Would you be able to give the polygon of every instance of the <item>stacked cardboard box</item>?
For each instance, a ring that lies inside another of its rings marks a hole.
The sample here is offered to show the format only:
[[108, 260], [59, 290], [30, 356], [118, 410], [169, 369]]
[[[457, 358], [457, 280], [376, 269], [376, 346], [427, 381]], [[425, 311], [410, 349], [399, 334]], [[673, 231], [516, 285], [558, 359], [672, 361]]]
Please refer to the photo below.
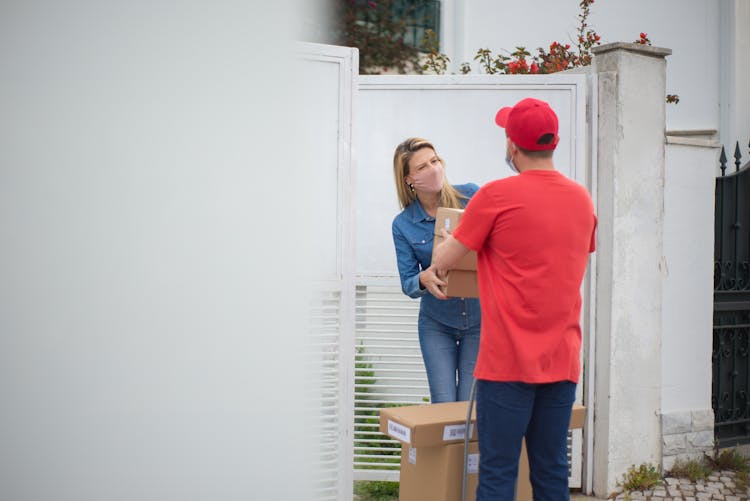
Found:
[[[380, 415], [380, 428], [381, 432], [399, 440], [402, 444], [399, 501], [460, 501], [464, 459], [464, 438], [466, 434], [466, 419], [468, 411], [468, 402], [445, 403], [399, 407], [382, 409]], [[475, 425], [475, 409], [472, 409], [469, 431], [469, 447], [467, 459], [467, 480], [466, 501], [474, 501], [478, 482], [479, 453]], [[516, 501], [532, 501], [532, 491], [529, 479], [529, 466], [524, 442], [519, 463], [519, 472], [516, 487]], [[570, 429], [583, 427], [585, 416], [585, 407], [575, 404], [571, 418]]]
[[[399, 501], [460, 501], [464, 455], [464, 438], [466, 434], [466, 421], [468, 410], [468, 402], [452, 402], [446, 403], [389, 408], [382, 409], [380, 415], [380, 431], [402, 442]], [[474, 410], [472, 412], [469, 433], [469, 446], [467, 466], [467, 501], [474, 501], [478, 479], [478, 452]]]
[[[446, 295], [450, 297], [478, 297], [477, 268], [477, 257], [476, 252], [471, 251], [462, 258], [448, 274], [447, 278]], [[433, 245], [433, 256], [438, 244], [444, 240], [441, 233], [442, 228], [452, 232], [457, 226], [463, 211], [462, 209], [456, 209], [443, 207], [439, 207], [436, 214], [435, 223], [435, 233]]]

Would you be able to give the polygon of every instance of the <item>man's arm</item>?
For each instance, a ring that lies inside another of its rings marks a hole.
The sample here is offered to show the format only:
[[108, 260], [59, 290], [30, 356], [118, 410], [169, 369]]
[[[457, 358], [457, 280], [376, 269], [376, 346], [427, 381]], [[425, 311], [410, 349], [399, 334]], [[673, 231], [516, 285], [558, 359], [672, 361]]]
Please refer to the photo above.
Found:
[[445, 239], [436, 247], [430, 268], [435, 268], [437, 276], [443, 276], [446, 272], [454, 267], [458, 261], [471, 250], [448, 233], [445, 229], [441, 229], [441, 236]]

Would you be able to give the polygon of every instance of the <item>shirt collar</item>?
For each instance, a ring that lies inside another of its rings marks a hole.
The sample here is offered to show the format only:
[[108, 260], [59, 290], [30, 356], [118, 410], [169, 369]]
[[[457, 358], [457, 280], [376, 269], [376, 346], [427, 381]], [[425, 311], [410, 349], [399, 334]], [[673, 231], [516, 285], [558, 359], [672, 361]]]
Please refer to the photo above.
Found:
[[425, 221], [434, 221], [434, 217], [427, 215], [418, 199], [414, 198], [416, 199], [407, 207], [407, 209], [411, 218], [414, 223]]

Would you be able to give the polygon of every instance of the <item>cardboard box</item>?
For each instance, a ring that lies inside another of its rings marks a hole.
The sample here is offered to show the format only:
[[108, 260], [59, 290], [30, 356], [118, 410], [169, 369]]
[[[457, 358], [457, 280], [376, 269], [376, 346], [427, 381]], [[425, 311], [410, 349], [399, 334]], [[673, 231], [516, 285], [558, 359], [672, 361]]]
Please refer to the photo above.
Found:
[[477, 271], [459, 270], [450, 270], [445, 279], [447, 284], [445, 290], [446, 295], [450, 297], [479, 298], [478, 290]]
[[[401, 469], [399, 501], [459, 501], [461, 497], [461, 483], [463, 468], [463, 439], [468, 401], [380, 409], [380, 431], [402, 441]], [[529, 464], [524, 440], [522, 446], [516, 488], [516, 501], [532, 501], [533, 495], [529, 477]], [[472, 426], [469, 449], [468, 473], [478, 468], [478, 446], [475, 429], [475, 410], [472, 414]], [[586, 410], [584, 406], [574, 404], [569, 425], [570, 429], [584, 427]], [[478, 479], [475, 473], [467, 475], [467, 501], [474, 501]], [[454, 433], [461, 438], [454, 438]]]
[[[399, 501], [461, 501], [463, 475], [464, 443], [457, 443], [441, 446], [417, 448], [404, 444], [402, 448], [400, 472]], [[477, 442], [469, 442], [467, 461], [466, 501], [475, 501], [478, 483], [479, 451]], [[529, 465], [524, 441], [520, 458], [516, 490], [516, 501], [532, 501], [533, 497], [529, 477]]]
[[[433, 248], [433, 257], [434, 255], [434, 249], [444, 240], [441, 234], [441, 229], [445, 229], [450, 232], [454, 231], [464, 211], [463, 209], [458, 209], [442, 207], [438, 207], [435, 219], [435, 226]], [[477, 271], [477, 255], [475, 251], [471, 251], [466, 255], [455, 265], [454, 269], [460, 270]]]
[[[399, 493], [399, 501], [461, 501], [461, 497], [464, 452], [464, 443], [456, 443], [443, 446], [427, 447], [414, 447], [404, 444], [402, 448]], [[479, 455], [477, 442], [470, 442], [469, 446], [467, 466], [467, 484], [466, 501], [475, 501], [478, 480], [478, 473]]]
[[[449, 271], [445, 280], [447, 283], [445, 291], [447, 296], [452, 297], [479, 297], [478, 291], [477, 272], [477, 257], [476, 252], [471, 251], [455, 265], [454, 269]], [[433, 257], [436, 248], [444, 240], [441, 234], [441, 229], [444, 228], [451, 232], [456, 228], [464, 210], [442, 207], [438, 207], [435, 220], [435, 232], [433, 244]]]
[[[380, 409], [380, 431], [385, 434], [413, 447], [429, 447], [440, 446], [452, 443], [463, 442], [465, 434], [465, 426], [468, 408], [468, 401], [385, 408]], [[475, 410], [473, 410], [471, 419], [470, 440], [477, 441], [475, 426]]]

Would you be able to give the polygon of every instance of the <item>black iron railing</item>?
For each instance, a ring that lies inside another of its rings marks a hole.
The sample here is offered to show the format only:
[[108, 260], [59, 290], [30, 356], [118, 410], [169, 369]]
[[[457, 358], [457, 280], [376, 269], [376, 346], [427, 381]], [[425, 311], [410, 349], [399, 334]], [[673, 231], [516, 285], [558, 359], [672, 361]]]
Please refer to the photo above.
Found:
[[721, 176], [716, 178], [715, 196], [714, 301], [712, 405], [715, 417], [715, 435], [719, 446], [728, 446], [743, 443], [750, 443], [750, 337], [750, 162], [741, 168], [741, 154], [738, 142], [734, 154], [734, 172], [727, 174], [727, 157], [723, 147], [720, 157]]

